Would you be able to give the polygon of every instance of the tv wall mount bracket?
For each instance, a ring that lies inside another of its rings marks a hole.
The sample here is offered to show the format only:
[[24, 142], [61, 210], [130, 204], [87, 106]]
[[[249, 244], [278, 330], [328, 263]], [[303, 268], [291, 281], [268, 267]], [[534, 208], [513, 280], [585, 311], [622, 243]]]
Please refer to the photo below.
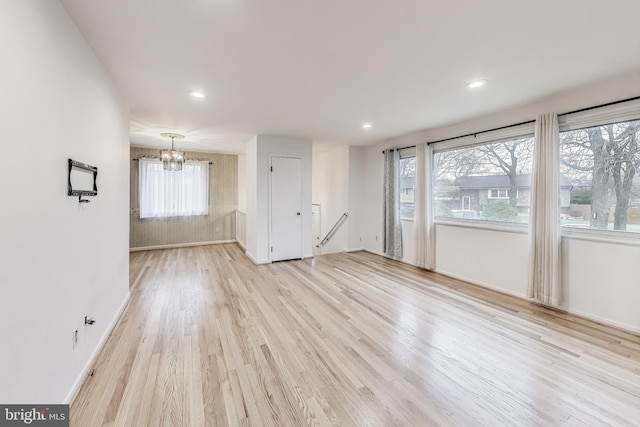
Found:
[[[78, 196], [79, 203], [90, 203], [89, 199], [83, 199], [83, 196], [96, 196], [98, 193], [96, 181], [97, 180], [98, 168], [87, 164], [70, 159], [68, 159], [68, 196]], [[71, 174], [74, 169], [81, 172], [92, 174], [93, 178], [93, 189], [83, 189], [73, 188]]]

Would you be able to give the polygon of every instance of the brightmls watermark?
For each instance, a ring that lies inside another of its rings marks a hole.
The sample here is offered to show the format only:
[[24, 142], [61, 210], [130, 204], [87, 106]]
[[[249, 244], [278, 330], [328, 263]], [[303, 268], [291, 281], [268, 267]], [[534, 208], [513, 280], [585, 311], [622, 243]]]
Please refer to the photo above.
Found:
[[0, 405], [0, 427], [5, 427], [26, 426], [24, 425], [43, 427], [69, 427], [69, 405]]

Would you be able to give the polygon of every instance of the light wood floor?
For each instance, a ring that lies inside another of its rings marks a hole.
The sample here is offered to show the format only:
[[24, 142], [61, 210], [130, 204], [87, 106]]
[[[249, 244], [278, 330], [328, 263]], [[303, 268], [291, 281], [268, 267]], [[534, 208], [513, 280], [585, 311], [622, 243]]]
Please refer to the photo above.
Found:
[[97, 361], [94, 376], [87, 379], [71, 407], [72, 426], [154, 426], [318, 425], [425, 426], [638, 425], [640, 421], [640, 336], [609, 328], [367, 253], [335, 254], [308, 260], [256, 266], [247, 260], [238, 246], [231, 244], [132, 253], [131, 258], [131, 302]]

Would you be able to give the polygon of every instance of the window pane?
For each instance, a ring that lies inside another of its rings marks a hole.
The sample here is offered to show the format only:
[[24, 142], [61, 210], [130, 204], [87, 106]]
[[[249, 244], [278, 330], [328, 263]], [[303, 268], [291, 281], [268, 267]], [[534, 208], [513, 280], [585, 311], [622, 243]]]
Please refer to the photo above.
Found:
[[635, 120], [563, 132], [560, 133], [561, 149], [561, 184], [569, 185], [570, 191], [561, 193], [566, 206], [561, 210], [561, 223], [565, 226], [640, 232], [640, 132], [640, 120]]
[[438, 218], [447, 217], [494, 221], [528, 223], [529, 219], [532, 159], [533, 153], [533, 137], [498, 142], [471, 147], [436, 153], [434, 157], [435, 184], [433, 193], [434, 197], [434, 215]]
[[415, 157], [400, 158], [399, 162], [400, 182], [400, 211], [402, 219], [414, 219], [414, 206], [415, 196], [414, 192], [415, 188], [416, 164]]

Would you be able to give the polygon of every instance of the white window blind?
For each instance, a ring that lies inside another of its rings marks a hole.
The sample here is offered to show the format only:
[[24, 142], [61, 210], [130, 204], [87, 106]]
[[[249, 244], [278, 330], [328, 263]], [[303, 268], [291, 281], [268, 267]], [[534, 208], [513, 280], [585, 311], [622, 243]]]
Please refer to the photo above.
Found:
[[164, 171], [161, 160], [142, 158], [139, 161], [139, 192], [140, 218], [154, 218], [208, 215], [209, 175], [209, 165], [207, 161], [199, 161], [185, 162], [182, 171]]

